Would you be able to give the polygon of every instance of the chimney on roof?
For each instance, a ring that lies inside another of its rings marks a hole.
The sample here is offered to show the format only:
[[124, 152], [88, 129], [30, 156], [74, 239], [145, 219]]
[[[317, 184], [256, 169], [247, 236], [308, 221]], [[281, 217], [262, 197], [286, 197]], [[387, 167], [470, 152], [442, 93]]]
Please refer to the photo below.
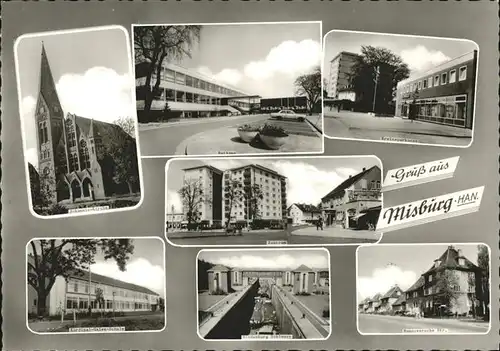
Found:
[[462, 250], [460, 249], [458, 249], [458, 257], [463, 257]]
[[363, 167], [362, 170], [363, 172], [366, 171], [366, 167]]
[[350, 178], [353, 176], [349, 175], [349, 179]]

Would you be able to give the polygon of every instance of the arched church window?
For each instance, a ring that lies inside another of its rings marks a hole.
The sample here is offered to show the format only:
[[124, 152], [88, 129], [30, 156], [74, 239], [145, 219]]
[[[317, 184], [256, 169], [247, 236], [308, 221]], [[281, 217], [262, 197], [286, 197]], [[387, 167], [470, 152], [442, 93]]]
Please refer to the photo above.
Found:
[[82, 164], [82, 168], [90, 168], [90, 159], [89, 152], [86, 141], [85, 140], [81, 140], [80, 143], [80, 149], [82, 157], [81, 158]]
[[41, 144], [45, 143], [44, 134], [44, 123], [42, 122], [43, 123], [39, 123], [39, 132], [40, 142]]
[[78, 158], [76, 154], [74, 153], [73, 153], [69, 155], [70, 171], [71, 172], [77, 170], [78, 170]]
[[48, 140], [48, 131], [46, 122], [43, 122], [43, 128], [44, 142], [47, 142]]
[[50, 171], [49, 167], [45, 167], [43, 171], [43, 175], [46, 176], [48, 176], [50, 172]]

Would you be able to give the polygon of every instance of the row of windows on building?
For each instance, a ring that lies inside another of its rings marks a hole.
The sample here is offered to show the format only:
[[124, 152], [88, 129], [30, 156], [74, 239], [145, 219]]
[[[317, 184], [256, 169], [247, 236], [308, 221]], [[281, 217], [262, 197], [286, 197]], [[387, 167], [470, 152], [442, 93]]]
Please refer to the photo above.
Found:
[[[161, 77], [163, 81], [184, 85], [195, 88], [212, 92], [228, 96], [238, 96], [245, 95], [240, 92], [212, 83], [203, 80], [198, 78], [193, 77], [189, 75], [172, 70], [162, 66], [161, 73]], [[156, 79], [155, 75], [152, 79]]]
[[[423, 90], [434, 87], [450, 84], [457, 82], [457, 70], [453, 69], [448, 72], [444, 72], [433, 76], [427, 77], [420, 81], [411, 83], [403, 87], [402, 94]], [[463, 66], [458, 69], [458, 81], [463, 81], [467, 79], [467, 66]]]
[[[95, 300], [90, 299], [90, 306], [92, 309], [123, 310], [151, 310], [151, 304], [117, 300], [112, 300], [106, 299], [101, 305]], [[89, 302], [88, 297], [83, 298], [67, 296], [66, 301], [66, 309], [75, 309], [86, 310], [89, 306]]]
[[[96, 294], [97, 288], [101, 289], [104, 295], [112, 295], [113, 293], [117, 296], [124, 297], [140, 299], [149, 300], [149, 294], [137, 292], [125, 289], [117, 288], [111, 286], [105, 285], [101, 285], [94, 283], [90, 283], [90, 294]], [[81, 293], [89, 293], [89, 283], [80, 281], [73, 281], [68, 284], [68, 292]]]

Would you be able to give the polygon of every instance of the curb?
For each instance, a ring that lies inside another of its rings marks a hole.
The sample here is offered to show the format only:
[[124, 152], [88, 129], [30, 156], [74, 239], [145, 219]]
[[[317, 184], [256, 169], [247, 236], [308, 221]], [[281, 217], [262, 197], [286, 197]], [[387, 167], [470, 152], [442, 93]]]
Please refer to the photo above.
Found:
[[319, 127], [311, 123], [308, 118], [305, 118], [305, 122], [306, 120], [308, 124], [315, 130], [320, 134], [321, 137], [324, 133], [323, 130], [319, 128]]

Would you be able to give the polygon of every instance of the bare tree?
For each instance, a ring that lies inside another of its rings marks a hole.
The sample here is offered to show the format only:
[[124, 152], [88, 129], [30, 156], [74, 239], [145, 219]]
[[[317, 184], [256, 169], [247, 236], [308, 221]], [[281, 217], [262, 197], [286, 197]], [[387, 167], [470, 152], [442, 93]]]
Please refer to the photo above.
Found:
[[[146, 114], [150, 111], [154, 96], [158, 93], [160, 85], [161, 79], [162, 64], [166, 59], [170, 60], [180, 59], [184, 57], [191, 57], [191, 49], [194, 43], [200, 39], [201, 26], [171, 25], [169, 26], [140, 26], [134, 27], [134, 48], [136, 63], [146, 63], [145, 79], [145, 100], [144, 111]], [[153, 78], [154, 76], [155, 82], [153, 83]]]
[[234, 205], [240, 205], [245, 198], [245, 193], [243, 188], [243, 184], [237, 179], [229, 179], [228, 183], [224, 187], [224, 199], [229, 205], [225, 207], [226, 223], [226, 228], [228, 228], [231, 221], [232, 210]]
[[296, 78], [295, 83], [296, 91], [297, 95], [303, 96], [307, 96], [307, 103], [309, 114], [311, 114], [314, 107], [319, 101], [322, 95], [322, 89], [321, 70], [319, 66], [314, 68], [312, 73], [302, 75]]
[[133, 118], [129, 117], [121, 117], [113, 122], [115, 124], [122, 128], [124, 132], [125, 132], [133, 138], [135, 139], [135, 122]]
[[182, 187], [178, 192], [182, 200], [182, 203], [184, 208], [184, 212], [187, 218], [188, 224], [195, 223], [199, 220], [199, 209], [200, 205], [210, 203], [209, 194], [206, 194], [202, 183], [199, 179], [194, 179], [188, 178], [185, 179]]
[[254, 184], [245, 189], [245, 197], [248, 202], [249, 207], [250, 211], [249, 215], [249, 219], [261, 219], [260, 202], [263, 198], [263, 193], [262, 186], [258, 184]]

